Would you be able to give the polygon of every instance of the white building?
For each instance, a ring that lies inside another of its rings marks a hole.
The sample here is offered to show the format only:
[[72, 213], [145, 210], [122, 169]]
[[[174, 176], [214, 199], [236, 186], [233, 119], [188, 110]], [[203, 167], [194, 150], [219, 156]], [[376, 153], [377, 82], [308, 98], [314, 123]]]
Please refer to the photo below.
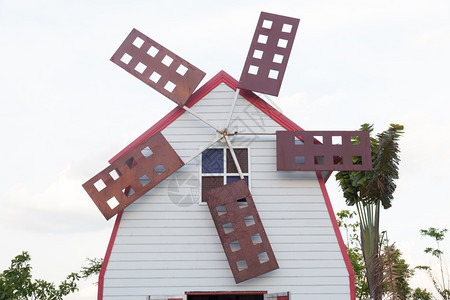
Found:
[[[98, 299], [125, 300], [169, 299], [205, 300], [257, 300], [271, 297], [286, 300], [355, 299], [353, 271], [337, 224], [325, 186], [325, 177], [330, 175], [316, 172], [301, 172], [277, 171], [275, 135], [238, 135], [231, 140], [237, 152], [244, 174], [279, 266], [276, 270], [236, 284], [207, 205], [202, 200], [202, 189], [209, 185], [228, 183], [239, 177], [236, 171], [226, 166], [230, 158], [225, 144], [220, 142], [210, 147], [208, 152], [215, 165], [211, 170], [206, 164], [205, 154], [199, 155], [117, 215], [99, 279]], [[178, 154], [185, 162], [216, 137], [216, 133], [202, 122], [181, 108], [177, 107], [114, 158], [111, 162], [156, 132], [161, 132]], [[273, 133], [277, 130], [303, 130], [278, 111], [251, 92], [244, 91], [238, 96], [230, 126], [240, 132], [257, 133]], [[237, 86], [237, 81], [222, 71], [193, 94], [186, 105], [211, 123], [219, 127], [226, 124]]]

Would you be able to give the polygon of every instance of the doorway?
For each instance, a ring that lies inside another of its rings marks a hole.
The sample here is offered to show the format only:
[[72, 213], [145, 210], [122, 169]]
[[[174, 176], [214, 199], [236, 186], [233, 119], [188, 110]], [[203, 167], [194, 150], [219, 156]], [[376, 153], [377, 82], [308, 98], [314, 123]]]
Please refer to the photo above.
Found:
[[210, 292], [212, 293], [187, 293], [187, 300], [263, 300], [264, 298], [264, 294], [262, 293], [257, 293], [253, 294], [249, 293], [242, 293], [242, 294], [234, 292], [225, 292], [221, 293], [221, 292], [214, 293]]

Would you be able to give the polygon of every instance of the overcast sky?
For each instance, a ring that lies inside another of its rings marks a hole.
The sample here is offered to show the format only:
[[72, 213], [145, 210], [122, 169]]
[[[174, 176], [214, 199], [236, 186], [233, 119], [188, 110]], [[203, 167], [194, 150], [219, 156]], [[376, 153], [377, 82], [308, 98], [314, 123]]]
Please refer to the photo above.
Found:
[[[391, 122], [403, 124], [406, 132], [401, 141], [400, 177], [392, 208], [382, 212], [381, 230], [387, 230], [391, 241], [396, 243], [411, 266], [429, 264], [432, 260], [421, 253], [431, 242], [420, 236], [419, 229], [431, 227], [450, 228], [448, 187], [450, 163], [450, 128], [448, 103], [450, 99], [450, 1], [383, 0], [373, 1], [265, 1], [114, 1], [0, 0], [0, 126], [2, 169], [0, 184], [0, 270], [6, 268], [14, 256], [25, 250], [30, 251], [35, 276], [57, 282], [83, 265], [85, 257], [103, 257], [114, 221], [106, 221], [80, 185], [106, 167], [108, 160], [172, 109], [174, 104], [108, 60], [132, 28], [136, 28], [207, 73], [204, 83], [222, 69], [238, 80], [260, 11], [285, 15], [302, 19], [279, 97], [272, 99], [282, 112], [306, 130], [356, 130], [363, 122], [375, 123], [375, 133], [385, 130]], [[335, 211], [346, 208], [344, 200], [332, 175], [327, 184]], [[95, 299], [96, 287], [86, 282], [79, 293], [66, 299]], [[450, 241], [445, 241], [444, 250], [450, 251]], [[416, 277], [412, 285], [422, 285]]]

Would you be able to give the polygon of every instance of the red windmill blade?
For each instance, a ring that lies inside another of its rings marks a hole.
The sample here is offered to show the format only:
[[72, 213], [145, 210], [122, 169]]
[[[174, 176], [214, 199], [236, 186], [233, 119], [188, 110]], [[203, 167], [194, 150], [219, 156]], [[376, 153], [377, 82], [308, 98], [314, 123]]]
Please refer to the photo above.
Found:
[[242, 179], [211, 190], [206, 192], [207, 203], [217, 231], [236, 283], [244, 281], [277, 269], [279, 268], [278, 264], [260, 218], [251, 194], [245, 180]]
[[169, 176], [185, 164], [160, 132], [157, 132], [148, 139], [142, 142], [127, 154], [123, 156], [92, 178], [82, 185], [107, 220], [109, 219], [125, 208]]
[[271, 95], [278, 96], [293, 44], [300, 20], [294, 18], [262, 12], [261, 12], [245, 63], [242, 71], [238, 87], [244, 89]]
[[277, 170], [292, 171], [368, 171], [372, 170], [372, 163], [369, 132], [365, 131], [276, 131], [277, 155]]
[[182, 107], [206, 74], [196, 67], [161, 45], [137, 30], [133, 29], [112, 57], [111, 61], [170, 99]]

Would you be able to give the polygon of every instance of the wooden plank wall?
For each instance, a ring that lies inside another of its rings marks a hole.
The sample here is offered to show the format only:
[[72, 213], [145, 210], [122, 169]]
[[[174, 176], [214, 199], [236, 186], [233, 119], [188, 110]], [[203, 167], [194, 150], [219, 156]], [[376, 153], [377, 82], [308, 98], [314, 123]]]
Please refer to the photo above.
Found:
[[[200, 179], [200, 157], [191, 162], [130, 206], [124, 211], [105, 275], [104, 286], [104, 299], [146, 300], [148, 295], [157, 298], [183, 297], [185, 291], [257, 291], [280, 292], [289, 291], [293, 300], [350, 299], [349, 278], [315, 173], [311, 172], [276, 172], [275, 136], [235, 137], [234, 144], [238, 147], [250, 147], [250, 187], [258, 210], [281, 269], [236, 285], [234, 281], [207, 206], [198, 203]], [[214, 131], [186, 112], [162, 132], [181, 157], [186, 160], [215, 137]], [[233, 90], [222, 83], [192, 108], [213, 123], [221, 126], [225, 124], [234, 94]], [[244, 99], [239, 96], [232, 124], [241, 131], [254, 132], [284, 130], [280, 126]]]

